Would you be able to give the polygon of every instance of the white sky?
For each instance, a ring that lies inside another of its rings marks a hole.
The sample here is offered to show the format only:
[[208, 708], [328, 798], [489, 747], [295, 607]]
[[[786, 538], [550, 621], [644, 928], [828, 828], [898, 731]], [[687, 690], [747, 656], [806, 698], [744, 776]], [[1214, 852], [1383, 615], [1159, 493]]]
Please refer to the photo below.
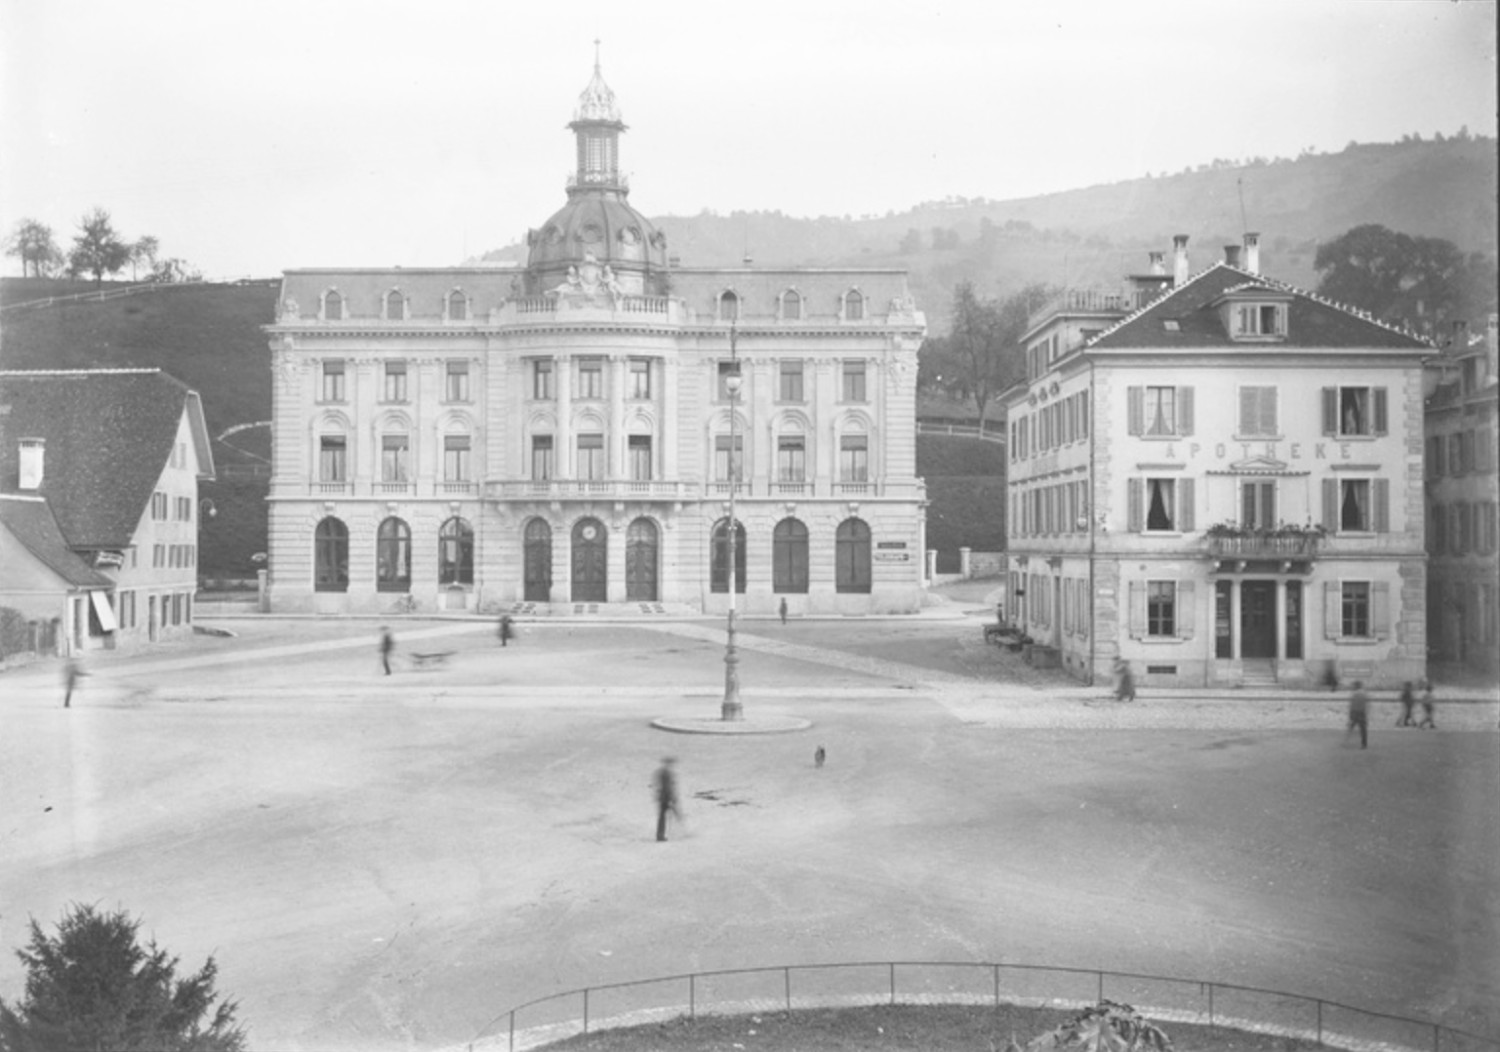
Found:
[[81, 214], [96, 204], [109, 210], [123, 235], [156, 234], [166, 255], [183, 257], [211, 276], [267, 276], [300, 265], [448, 265], [518, 238], [561, 206], [574, 145], [565, 125], [592, 70], [594, 37], [602, 38], [602, 67], [631, 129], [622, 140], [622, 165], [632, 176], [632, 203], [649, 215], [762, 208], [797, 215], [884, 213], [953, 194], [1005, 199], [1176, 170], [1220, 157], [1285, 156], [1419, 133], [1496, 133], [1496, 5], [1486, 0], [1054, 0], [897, 3], [836, 0], [654, 3], [310, 0], [0, 0], [0, 222], [7, 234], [23, 216], [48, 222], [65, 251]]

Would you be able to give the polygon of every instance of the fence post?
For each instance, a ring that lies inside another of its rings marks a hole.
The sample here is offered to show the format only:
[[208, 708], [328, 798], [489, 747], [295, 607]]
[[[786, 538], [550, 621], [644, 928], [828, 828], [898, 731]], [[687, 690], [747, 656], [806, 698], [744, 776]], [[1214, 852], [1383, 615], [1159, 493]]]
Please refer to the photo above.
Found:
[[784, 984], [786, 1007], [787, 1012], [789, 1015], [792, 1009], [790, 986], [790, 967], [784, 967]]
[[1317, 1043], [1320, 1047], [1323, 1043], [1322, 1037], [1323, 1035], [1323, 1002], [1319, 998], [1316, 1002], [1317, 1010]]
[[1104, 1001], [1104, 974], [1102, 970], [1098, 972], [1098, 1001]]
[[509, 1014], [509, 1052], [514, 1052], [515, 1046], [515, 1012], [513, 1009]]
[[583, 1031], [586, 1035], [589, 1030], [589, 988], [583, 989]]
[[994, 1003], [997, 1012], [1000, 1006], [999, 971], [999, 966], [996, 964], [992, 966], [993, 970]]
[[695, 1020], [695, 986], [696, 974], [689, 974], [690, 996], [690, 1020]]
[[890, 996], [890, 1002], [893, 1006], [896, 1002], [895, 969], [895, 963], [890, 961], [889, 966]]
[[1214, 1005], [1213, 1001], [1214, 987], [1212, 983], [1208, 983], [1208, 1010], [1209, 1024], [1210, 1028], [1214, 1028], [1215, 1024], [1214, 1019]]
[[1440, 1040], [1440, 1026], [1437, 1024], [1433, 1024], [1433, 1035], [1434, 1039], [1433, 1044], [1433, 1052], [1439, 1052]]

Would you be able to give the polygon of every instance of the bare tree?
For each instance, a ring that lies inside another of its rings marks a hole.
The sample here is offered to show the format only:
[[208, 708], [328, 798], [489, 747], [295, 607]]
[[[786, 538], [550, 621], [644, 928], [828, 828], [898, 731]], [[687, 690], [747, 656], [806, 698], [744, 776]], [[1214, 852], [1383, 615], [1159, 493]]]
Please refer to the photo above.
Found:
[[51, 228], [37, 220], [28, 218], [21, 220], [6, 241], [5, 254], [20, 257], [22, 264], [22, 277], [27, 276], [29, 268], [32, 277], [49, 276], [53, 269], [62, 262], [62, 254], [55, 241]]

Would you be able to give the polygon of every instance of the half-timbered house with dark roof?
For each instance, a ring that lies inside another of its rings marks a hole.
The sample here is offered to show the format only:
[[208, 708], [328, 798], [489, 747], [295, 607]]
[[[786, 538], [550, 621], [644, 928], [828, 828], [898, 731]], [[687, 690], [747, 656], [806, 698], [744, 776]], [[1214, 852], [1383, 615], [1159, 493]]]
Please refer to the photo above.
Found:
[[[108, 600], [89, 600], [86, 619], [75, 617], [65, 635], [68, 650], [162, 639], [191, 634], [196, 583], [199, 511], [198, 482], [213, 477], [213, 462], [199, 394], [156, 368], [0, 372], [0, 493], [44, 501], [69, 552], [112, 585]], [[0, 582], [9, 580], [9, 570], [0, 567]]]
[[1264, 685], [1320, 683], [1331, 669], [1342, 679], [1391, 684], [1423, 676], [1426, 662], [1422, 362], [1432, 347], [1422, 339], [1260, 273], [1258, 235], [1250, 234], [1244, 246], [1228, 246], [1224, 260], [1190, 277], [1185, 236], [1179, 236], [1171, 272], [1160, 252], [1119, 291], [1068, 290], [1034, 314], [1024, 338], [1029, 377], [1003, 395], [1010, 431], [1008, 612], [1035, 641], [1035, 652], [1088, 680], [1104, 680], [1121, 659], [1144, 685]]

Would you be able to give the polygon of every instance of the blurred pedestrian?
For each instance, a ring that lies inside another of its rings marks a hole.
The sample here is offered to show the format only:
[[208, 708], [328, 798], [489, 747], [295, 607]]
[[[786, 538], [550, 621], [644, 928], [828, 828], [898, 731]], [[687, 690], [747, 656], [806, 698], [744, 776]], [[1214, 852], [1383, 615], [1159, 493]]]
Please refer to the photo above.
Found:
[[1363, 688], [1363, 681], [1355, 680], [1350, 698], [1348, 713], [1349, 724], [1345, 739], [1357, 729], [1360, 737], [1361, 748], [1367, 748], [1368, 736], [1368, 715], [1369, 699]]
[[1330, 692], [1337, 691], [1339, 684], [1339, 679], [1336, 662], [1330, 661], [1325, 668], [1322, 683]]
[[502, 647], [508, 646], [508, 642], [514, 636], [513, 619], [509, 614], [503, 614], [499, 620], [499, 637]]
[[784, 596], [780, 601], [779, 606], [779, 616], [781, 624], [784, 625], [787, 623], [788, 613], [788, 605]]
[[816, 748], [814, 754], [815, 766], [819, 768], [823, 767], [826, 760], [826, 751], [823, 745], [819, 744]]
[[1114, 692], [1117, 701], [1135, 701], [1136, 692], [1133, 675], [1128, 664], [1123, 658], [1117, 657], [1113, 665], [1114, 683]]
[[676, 778], [674, 770], [675, 758], [667, 755], [662, 761], [653, 778], [653, 787], [657, 809], [656, 841], [667, 841], [666, 830], [667, 816], [669, 812], [680, 821], [681, 816], [678, 804]]
[[65, 690], [64, 708], [71, 708], [71, 697], [78, 684], [78, 680], [88, 675], [83, 670], [80, 661], [74, 656], [70, 655], [64, 662], [63, 673], [63, 678]]
[[1412, 681], [1406, 681], [1403, 685], [1399, 698], [1402, 708], [1402, 712], [1396, 723], [1397, 726], [1414, 726], [1413, 712], [1416, 701]]
[[390, 658], [395, 645], [392, 634], [387, 626], [382, 626], [380, 630], [379, 651], [385, 676], [391, 674]]
[[1418, 725], [1419, 729], [1425, 728], [1436, 729], [1434, 716], [1435, 712], [1435, 700], [1433, 696], [1433, 687], [1430, 680], [1425, 680], [1423, 686], [1423, 693], [1421, 701], [1423, 717]]

